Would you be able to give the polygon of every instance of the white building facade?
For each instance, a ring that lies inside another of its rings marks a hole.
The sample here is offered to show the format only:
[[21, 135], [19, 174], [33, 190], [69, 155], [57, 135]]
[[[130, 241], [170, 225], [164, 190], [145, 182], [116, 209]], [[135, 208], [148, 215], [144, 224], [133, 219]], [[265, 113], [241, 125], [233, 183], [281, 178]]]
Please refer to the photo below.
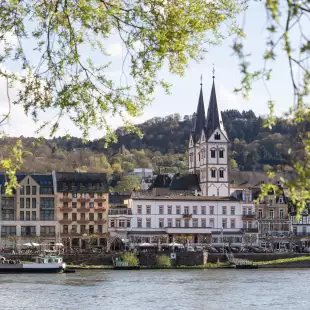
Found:
[[195, 244], [201, 244], [206, 243], [206, 237], [212, 233], [212, 244], [223, 243], [228, 237], [232, 243], [242, 244], [244, 234], [249, 233], [257, 235], [257, 224], [255, 220], [255, 207], [253, 203], [242, 203], [239, 201], [226, 198], [216, 197], [186, 196], [157, 197], [149, 195], [149, 197], [132, 197], [131, 203], [132, 215], [131, 228], [127, 235], [140, 239], [139, 242], [152, 242], [152, 239], [161, 235], [166, 236], [168, 242], [178, 241], [178, 237], [185, 236], [189, 237], [189, 242]]

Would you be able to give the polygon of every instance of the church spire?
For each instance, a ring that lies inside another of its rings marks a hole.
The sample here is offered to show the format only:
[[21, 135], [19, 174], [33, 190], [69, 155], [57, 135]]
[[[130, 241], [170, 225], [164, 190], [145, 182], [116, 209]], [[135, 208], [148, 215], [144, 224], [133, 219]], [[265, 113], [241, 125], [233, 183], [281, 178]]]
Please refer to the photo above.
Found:
[[202, 75], [201, 78], [201, 85], [199, 98], [198, 102], [197, 111], [195, 117], [193, 129], [193, 134], [194, 142], [197, 142], [199, 139], [202, 131], [205, 125], [205, 112], [203, 96], [202, 85]]
[[213, 69], [213, 81], [210, 98], [209, 103], [209, 105], [207, 115], [207, 120], [205, 128], [206, 135], [206, 139], [210, 139], [209, 138], [216, 129], [217, 128], [221, 128], [219, 129], [224, 130], [220, 113], [218, 107], [216, 94], [214, 78], [214, 67]]

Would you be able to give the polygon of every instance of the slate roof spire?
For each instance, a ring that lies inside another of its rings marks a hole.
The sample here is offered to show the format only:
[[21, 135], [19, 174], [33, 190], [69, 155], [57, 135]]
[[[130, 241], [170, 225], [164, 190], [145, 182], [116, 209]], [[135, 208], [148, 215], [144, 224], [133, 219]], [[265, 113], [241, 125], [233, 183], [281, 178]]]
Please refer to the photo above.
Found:
[[205, 125], [205, 119], [206, 121], [205, 113], [204, 102], [203, 98], [202, 83], [202, 75], [201, 77], [201, 81], [200, 86], [201, 86], [196, 115], [195, 116], [194, 124], [192, 132], [193, 132], [193, 136], [194, 142], [197, 142], [199, 139], [203, 129]]
[[207, 121], [205, 127], [206, 139], [210, 139], [209, 138], [216, 129], [216, 128], [220, 128], [223, 132], [225, 132], [224, 130], [220, 112], [218, 108], [214, 79], [215, 79], [214, 73], [215, 73], [214, 69], [213, 68], [213, 82], [210, 97], [207, 115]]

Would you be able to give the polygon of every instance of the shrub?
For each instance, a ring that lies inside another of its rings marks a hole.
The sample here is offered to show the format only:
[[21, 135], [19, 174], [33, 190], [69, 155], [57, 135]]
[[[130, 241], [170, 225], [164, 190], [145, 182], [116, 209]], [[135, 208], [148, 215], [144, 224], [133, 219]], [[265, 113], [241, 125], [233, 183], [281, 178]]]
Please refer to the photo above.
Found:
[[139, 265], [139, 261], [136, 254], [134, 253], [125, 253], [121, 255], [121, 260], [128, 263], [129, 266], [137, 266]]
[[157, 256], [156, 261], [156, 265], [161, 267], [165, 266], [163, 267], [170, 267], [171, 265], [171, 260], [169, 256], [163, 255], [159, 255], [161, 256]]

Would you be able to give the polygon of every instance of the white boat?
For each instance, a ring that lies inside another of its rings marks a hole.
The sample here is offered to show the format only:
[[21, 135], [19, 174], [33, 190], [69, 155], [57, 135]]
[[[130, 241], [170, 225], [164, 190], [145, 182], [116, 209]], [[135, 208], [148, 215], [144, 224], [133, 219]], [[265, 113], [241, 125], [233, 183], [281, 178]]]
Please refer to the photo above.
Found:
[[21, 263], [17, 260], [8, 260], [4, 258], [1, 258], [0, 263], [0, 273], [59, 273], [66, 272], [66, 263], [63, 262], [63, 258], [61, 256], [53, 255], [43, 255], [35, 257], [35, 263]]

